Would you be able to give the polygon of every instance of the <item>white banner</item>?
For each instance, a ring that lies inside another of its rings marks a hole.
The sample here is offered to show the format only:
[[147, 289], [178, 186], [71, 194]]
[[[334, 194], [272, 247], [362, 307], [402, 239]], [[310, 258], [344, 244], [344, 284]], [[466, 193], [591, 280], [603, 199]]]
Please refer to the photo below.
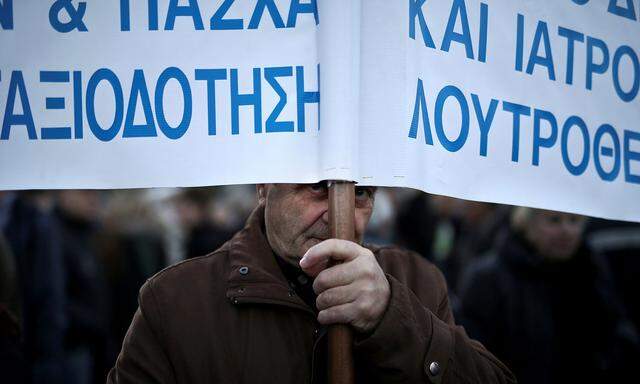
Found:
[[640, 4], [633, 0], [478, 1], [474, 0], [305, 0], [149, 0], [78, 1], [0, 0], [0, 189], [53, 188], [107, 188], [209, 185], [266, 182], [311, 182], [323, 179], [353, 180], [363, 184], [410, 187], [460, 198], [530, 206], [640, 222]]

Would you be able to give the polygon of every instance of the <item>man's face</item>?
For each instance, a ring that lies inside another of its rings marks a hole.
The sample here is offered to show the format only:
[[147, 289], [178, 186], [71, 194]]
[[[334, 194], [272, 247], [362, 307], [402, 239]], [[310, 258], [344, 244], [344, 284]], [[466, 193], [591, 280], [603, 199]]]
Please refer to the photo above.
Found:
[[[328, 190], [326, 181], [314, 184], [258, 184], [257, 189], [259, 202], [265, 205], [265, 228], [268, 241], [277, 255], [297, 266], [300, 259], [306, 252], [311, 247], [330, 237], [328, 203]], [[361, 244], [365, 229], [373, 209], [375, 187], [357, 187], [355, 201], [355, 230], [356, 240]]]
[[526, 235], [528, 239], [533, 245], [538, 253], [549, 260], [554, 260], [559, 261], [566, 260], [572, 257], [579, 247], [586, 221], [585, 217], [573, 214], [556, 212], [543, 210], [535, 210], [526, 231]]

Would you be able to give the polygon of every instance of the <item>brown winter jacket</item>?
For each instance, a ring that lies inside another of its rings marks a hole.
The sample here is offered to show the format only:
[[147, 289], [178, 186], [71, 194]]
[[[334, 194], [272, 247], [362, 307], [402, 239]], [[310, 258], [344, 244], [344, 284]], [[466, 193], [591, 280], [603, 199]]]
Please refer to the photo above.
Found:
[[[121, 352], [107, 379], [107, 384], [144, 383], [321, 383], [325, 364], [326, 333], [316, 320], [315, 312], [301, 300], [289, 286], [264, 235], [264, 208], [258, 207], [247, 222], [247, 226], [220, 249], [207, 256], [186, 261], [168, 268], [149, 279], [140, 291], [139, 306], [123, 343]], [[356, 379], [358, 383], [506, 383], [515, 382], [509, 370], [477, 342], [469, 339], [461, 327], [455, 326], [448, 301], [445, 280], [437, 268], [416, 254], [390, 247], [372, 249], [390, 282], [391, 296], [387, 310], [377, 328], [370, 335], [356, 335], [353, 350], [356, 362]]]

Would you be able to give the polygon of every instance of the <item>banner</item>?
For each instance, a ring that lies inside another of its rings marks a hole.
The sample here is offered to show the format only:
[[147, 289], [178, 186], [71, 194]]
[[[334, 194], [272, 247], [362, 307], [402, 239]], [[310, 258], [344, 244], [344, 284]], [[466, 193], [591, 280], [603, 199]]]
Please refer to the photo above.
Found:
[[0, 134], [0, 188], [115, 188], [227, 184], [293, 180], [312, 181], [321, 178], [318, 128], [319, 94], [319, 52], [322, 44], [318, 35], [319, 16], [315, 5], [296, 1], [216, 1], [138, 0], [82, 1], [0, 0], [1, 27], [0, 34], [0, 112], [4, 114]]
[[408, 1], [368, 1], [362, 16], [360, 146], [359, 177], [377, 185], [406, 186], [461, 198], [528, 206], [624, 220], [640, 221], [640, 27], [638, 1], [579, 0], [519, 1], [412, 0]]
[[210, 185], [263, 182], [312, 182], [323, 179], [344, 179], [370, 185], [409, 187], [454, 197], [550, 209], [623, 220], [640, 221], [640, 2], [632, 0], [479, 1], [475, 0], [204, 0], [22, 1], [0, 0], [0, 188], [113, 188]]

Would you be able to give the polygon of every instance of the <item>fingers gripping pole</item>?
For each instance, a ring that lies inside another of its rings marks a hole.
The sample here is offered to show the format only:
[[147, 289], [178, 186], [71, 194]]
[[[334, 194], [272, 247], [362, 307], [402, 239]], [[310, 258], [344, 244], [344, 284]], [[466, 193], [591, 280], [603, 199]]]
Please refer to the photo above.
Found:
[[[331, 238], [355, 241], [355, 183], [343, 181], [329, 182], [329, 215]], [[337, 324], [329, 326], [328, 363], [329, 374], [328, 378], [330, 384], [351, 384], [355, 383], [352, 347], [352, 330], [347, 324]]]

